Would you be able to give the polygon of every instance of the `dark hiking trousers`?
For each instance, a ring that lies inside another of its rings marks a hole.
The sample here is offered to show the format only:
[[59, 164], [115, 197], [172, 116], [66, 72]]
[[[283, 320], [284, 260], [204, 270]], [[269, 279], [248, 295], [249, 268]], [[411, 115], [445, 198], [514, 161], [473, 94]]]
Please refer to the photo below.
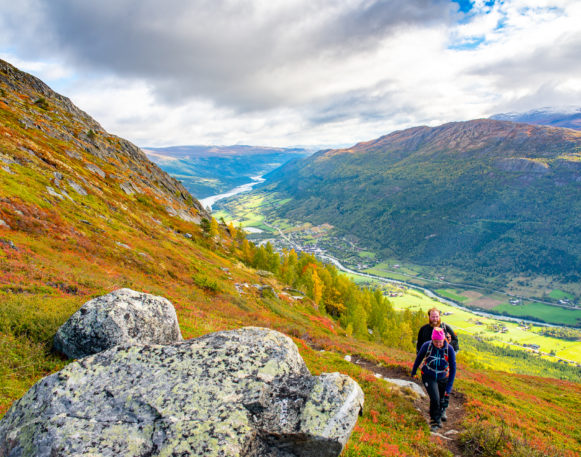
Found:
[[447, 377], [437, 381], [422, 374], [422, 382], [427, 391], [430, 401], [430, 417], [433, 422], [439, 423], [441, 419], [441, 399], [444, 398], [446, 388], [448, 381]]

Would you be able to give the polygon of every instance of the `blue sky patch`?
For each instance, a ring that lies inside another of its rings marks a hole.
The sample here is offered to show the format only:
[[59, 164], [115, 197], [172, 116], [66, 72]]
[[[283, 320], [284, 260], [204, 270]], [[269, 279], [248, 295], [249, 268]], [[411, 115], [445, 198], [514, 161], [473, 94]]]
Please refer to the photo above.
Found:
[[471, 50], [476, 48], [484, 42], [485, 42], [485, 36], [480, 36], [478, 37], [472, 37], [460, 43], [455, 43], [448, 46], [448, 49], [457, 50]]
[[474, 2], [470, 0], [451, 0], [454, 2], [452, 3], [456, 3], [460, 6], [459, 7], [458, 11], [461, 12], [466, 13], [470, 11], [473, 7]]

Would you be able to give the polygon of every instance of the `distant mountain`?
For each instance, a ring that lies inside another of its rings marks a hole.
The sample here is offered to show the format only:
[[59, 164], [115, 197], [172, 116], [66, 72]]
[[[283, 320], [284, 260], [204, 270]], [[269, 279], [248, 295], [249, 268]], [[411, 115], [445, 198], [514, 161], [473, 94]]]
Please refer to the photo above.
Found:
[[487, 277], [501, 276], [506, 273], [530, 272], [558, 276], [571, 281], [581, 281], [581, 132], [565, 129], [482, 119], [466, 122], [449, 123], [435, 128], [418, 127], [392, 133], [383, 137], [345, 149], [321, 151], [308, 158], [286, 165], [267, 176], [267, 189], [292, 199], [276, 210], [277, 215], [318, 223], [329, 223], [358, 237], [385, 254], [427, 265], [451, 265]]
[[508, 113], [493, 115], [489, 119], [510, 121], [538, 125], [543, 125], [567, 128], [578, 130], [581, 130], [581, 108], [568, 111], [560, 111], [547, 108], [542, 108], [544, 109], [533, 110], [523, 113]]
[[187, 189], [198, 198], [203, 198], [224, 192], [237, 186], [251, 182], [251, 177], [265, 174], [293, 159], [304, 157], [311, 153], [307, 150], [299, 148], [277, 148], [239, 145], [234, 146], [175, 146], [160, 148], [145, 148], [150, 159], [171, 175], [180, 180]]

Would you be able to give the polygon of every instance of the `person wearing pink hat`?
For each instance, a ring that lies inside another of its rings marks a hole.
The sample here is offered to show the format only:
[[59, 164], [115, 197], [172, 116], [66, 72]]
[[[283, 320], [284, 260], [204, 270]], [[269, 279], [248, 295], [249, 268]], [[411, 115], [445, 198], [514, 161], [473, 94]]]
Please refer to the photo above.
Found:
[[452, 345], [448, 343], [444, 330], [439, 327], [435, 327], [432, 332], [431, 340], [424, 343], [421, 347], [418, 353], [412, 369], [411, 376], [415, 377], [417, 371], [422, 361], [424, 362], [421, 371], [422, 382], [425, 387], [430, 399], [430, 423], [431, 431], [434, 432], [442, 427], [442, 420], [447, 421], [446, 410], [448, 406], [450, 394], [453, 386], [456, 370], [456, 354]]

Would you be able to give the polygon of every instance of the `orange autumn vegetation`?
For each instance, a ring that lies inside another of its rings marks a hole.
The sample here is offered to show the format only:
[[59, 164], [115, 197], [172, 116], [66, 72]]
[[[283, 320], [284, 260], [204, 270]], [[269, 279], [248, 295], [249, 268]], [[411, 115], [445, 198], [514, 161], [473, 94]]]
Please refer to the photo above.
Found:
[[[181, 194], [178, 185], [157, 175], [153, 163], [137, 161], [125, 143], [71, 108], [60, 97], [13, 70], [0, 71], [0, 218], [0, 336], [0, 416], [40, 378], [61, 369], [70, 361], [51, 351], [53, 334], [85, 301], [123, 286], [166, 297], [175, 305], [184, 338], [193, 338], [210, 332], [252, 325], [273, 328], [292, 337], [313, 374], [338, 371], [355, 378], [365, 393], [365, 409], [344, 452], [344, 456], [443, 456], [450, 455], [440, 441], [431, 437], [426, 422], [409, 397], [359, 366], [343, 360], [347, 353], [381, 364], [410, 368], [414, 353], [412, 341], [425, 316], [394, 312], [388, 300], [372, 290], [362, 290], [331, 266], [320, 263], [314, 257], [275, 253], [271, 246], [255, 247], [237, 230], [207, 218], [191, 196]], [[468, 415], [463, 436], [467, 455], [496, 455], [483, 453], [500, 451], [509, 456], [521, 456], [525, 445], [538, 455], [575, 455], [581, 444], [580, 429], [581, 394], [578, 384], [549, 379], [478, 370], [460, 365], [457, 388], [466, 394]], [[307, 298], [299, 300], [280, 295], [288, 285], [303, 292]], [[270, 285], [277, 294], [264, 294], [255, 287], [240, 288], [241, 284]], [[129, 193], [120, 186], [129, 181], [137, 184], [139, 192]], [[69, 179], [86, 189], [86, 196], [74, 191]], [[106, 174], [105, 178], [87, 167], [90, 163]], [[186, 209], [192, 220], [180, 218], [181, 211]], [[60, 197], [48, 192], [50, 186]]]

